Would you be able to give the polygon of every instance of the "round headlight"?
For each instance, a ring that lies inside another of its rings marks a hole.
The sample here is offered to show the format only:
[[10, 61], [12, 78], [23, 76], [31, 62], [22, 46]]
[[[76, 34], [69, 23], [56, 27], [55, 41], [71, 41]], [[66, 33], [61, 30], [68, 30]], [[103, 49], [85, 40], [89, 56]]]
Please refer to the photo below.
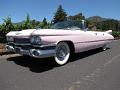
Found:
[[32, 36], [30, 40], [31, 44], [41, 44], [41, 40], [40, 36]]
[[12, 37], [7, 37], [7, 41], [9, 42], [13, 42], [14, 40], [14, 38]]

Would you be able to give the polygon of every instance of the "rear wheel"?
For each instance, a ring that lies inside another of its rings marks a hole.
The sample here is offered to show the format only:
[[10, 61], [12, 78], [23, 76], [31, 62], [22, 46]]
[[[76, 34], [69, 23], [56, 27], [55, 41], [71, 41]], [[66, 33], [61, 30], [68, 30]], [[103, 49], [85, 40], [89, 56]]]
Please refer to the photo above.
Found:
[[108, 48], [107, 44], [106, 46], [105, 44], [102, 48], [103, 51], [107, 50]]
[[57, 64], [58, 65], [63, 65], [67, 63], [70, 57], [70, 50], [69, 45], [65, 42], [62, 42], [58, 43], [58, 44], [56, 48], [55, 57], [54, 55], [55, 61]]

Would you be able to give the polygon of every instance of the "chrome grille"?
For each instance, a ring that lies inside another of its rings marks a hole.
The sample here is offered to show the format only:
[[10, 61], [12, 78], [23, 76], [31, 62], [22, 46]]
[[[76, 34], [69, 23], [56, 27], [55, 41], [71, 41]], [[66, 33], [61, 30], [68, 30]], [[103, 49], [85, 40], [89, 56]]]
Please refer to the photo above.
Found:
[[14, 42], [18, 44], [26, 44], [30, 43], [30, 39], [28, 38], [14, 38]]

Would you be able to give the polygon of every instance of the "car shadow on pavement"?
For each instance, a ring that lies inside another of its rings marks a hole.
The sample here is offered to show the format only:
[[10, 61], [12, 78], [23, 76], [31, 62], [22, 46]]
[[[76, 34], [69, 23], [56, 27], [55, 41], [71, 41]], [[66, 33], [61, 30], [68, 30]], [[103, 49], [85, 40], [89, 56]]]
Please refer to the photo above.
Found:
[[103, 51], [101, 48], [97, 48], [99, 49], [95, 49], [83, 52], [75, 54], [72, 56], [70, 62], [71, 62], [84, 58], [88, 57], [95, 54], [99, 53]]
[[[28, 56], [15, 56], [17, 57], [13, 57], [7, 58], [8, 61], [12, 61], [16, 64], [21, 66], [26, 67], [30, 69], [30, 71], [37, 73], [39, 73], [47, 71], [52, 69], [56, 67], [59, 67], [57, 66], [56, 65], [54, 61], [54, 58], [53, 57], [49, 58], [36, 59]], [[101, 49], [94, 49], [96, 50], [92, 50], [76, 54], [74, 54], [74, 57], [73, 55], [69, 63], [75, 61], [79, 60], [83, 58], [85, 58], [91, 55], [93, 55], [102, 51]]]
[[16, 64], [21, 66], [26, 67], [30, 69], [30, 71], [37, 73], [39, 73], [47, 71], [53, 69], [55, 66], [53, 62], [54, 59], [52, 58], [46, 58], [40, 59], [34, 58], [27, 56], [18, 56], [14, 57], [11, 57], [6, 60], [8, 61], [12, 61]]

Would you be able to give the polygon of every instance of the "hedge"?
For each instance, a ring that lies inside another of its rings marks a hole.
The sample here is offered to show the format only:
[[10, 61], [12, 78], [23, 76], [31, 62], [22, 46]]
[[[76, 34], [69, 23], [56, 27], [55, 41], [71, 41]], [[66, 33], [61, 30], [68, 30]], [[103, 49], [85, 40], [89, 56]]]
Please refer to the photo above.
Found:
[[112, 35], [117, 38], [120, 37], [120, 31], [114, 31], [113, 30]]

